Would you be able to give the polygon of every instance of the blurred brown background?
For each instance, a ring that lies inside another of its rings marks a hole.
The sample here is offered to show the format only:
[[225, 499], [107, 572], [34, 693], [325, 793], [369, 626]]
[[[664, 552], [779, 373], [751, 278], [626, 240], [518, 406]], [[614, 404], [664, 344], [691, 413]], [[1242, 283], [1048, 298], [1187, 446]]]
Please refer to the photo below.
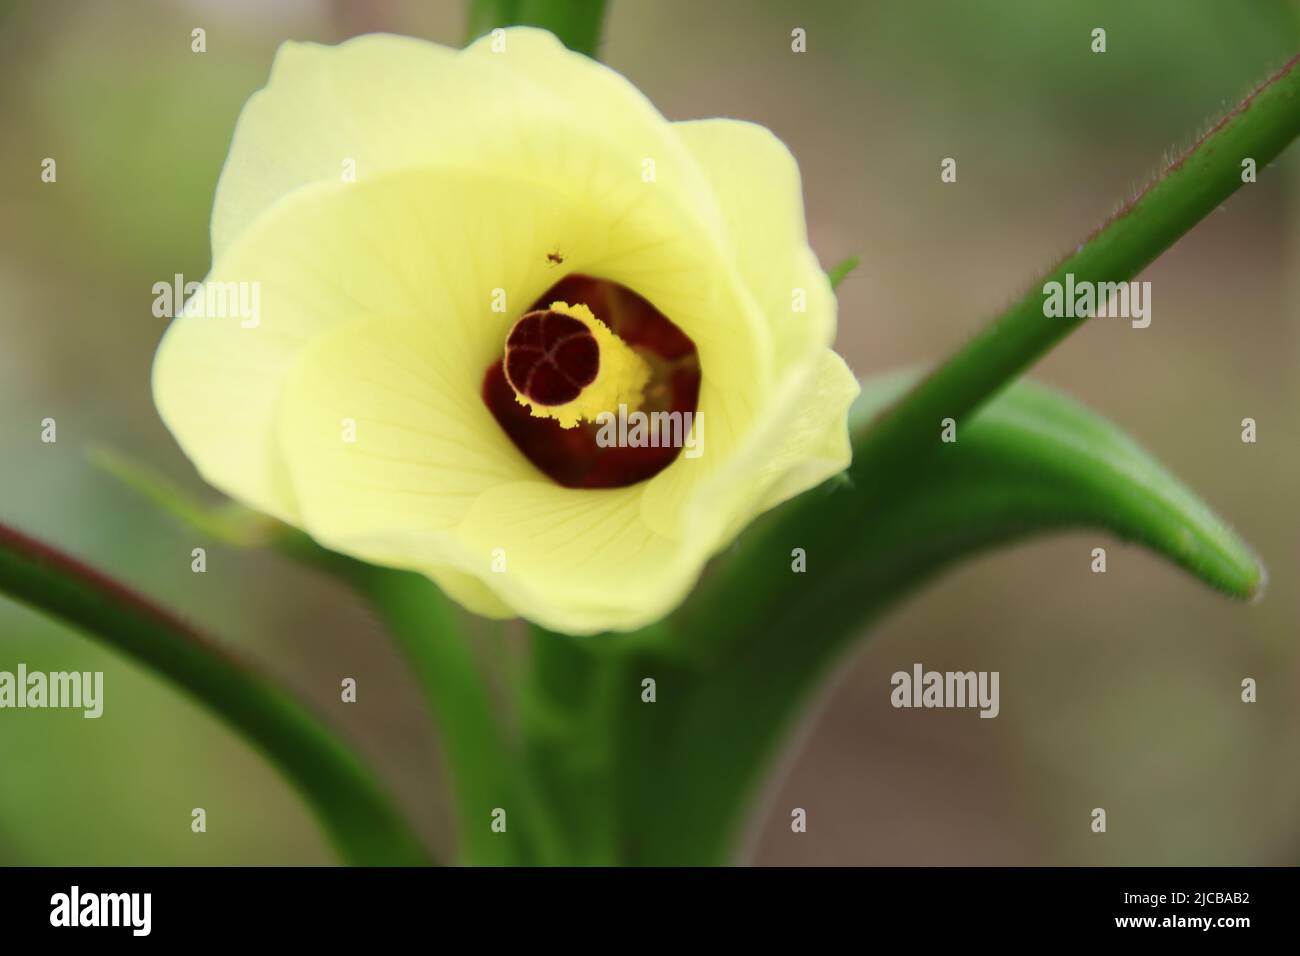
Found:
[[[1296, 440], [1300, 179], [1295, 148], [1145, 273], [1153, 285], [1153, 324], [1145, 331], [1107, 320], [1083, 329], [1034, 371], [1127, 428], [1228, 519], [1262, 554], [1273, 580], [1261, 604], [1236, 605], [1138, 550], [1087, 532], [1045, 539], [969, 563], [890, 615], [846, 666], [787, 752], [744, 859], [762, 864], [1295, 863], [1300, 860], [1300, 654], [1296, 653], [1300, 448]], [[0, 517], [117, 573], [242, 647], [349, 729], [435, 843], [448, 840], [435, 734], [382, 630], [337, 587], [271, 556], [231, 552], [181, 529], [87, 463], [85, 449], [103, 443], [155, 464], [197, 491], [202, 485], [156, 418], [149, 391], [150, 362], [164, 323], [150, 315], [153, 282], [206, 273], [211, 195], [241, 103], [264, 82], [275, 47], [285, 38], [335, 42], [357, 32], [388, 29], [458, 45], [465, 17], [460, 2], [67, 2], [0, 5]], [[1020, 292], [1160, 165], [1300, 45], [1300, 6], [1287, 0], [1159, 0], [1050, 4], [1029, 0], [841, 0], [810, 3], [613, 0], [602, 55], [674, 119], [732, 115], [769, 125], [801, 160], [812, 240], [825, 265], [859, 252], [864, 264], [841, 288], [840, 348], [860, 375], [940, 357]], [[58, 711], [0, 712], [0, 863], [326, 863], [334, 859], [301, 803], [259, 756], [178, 693], [89, 641], [0, 600], [0, 668], [105, 670], [107, 705], [100, 721]], [[1001, 671], [1001, 715], [891, 709], [888, 675], [919, 660], [928, 668]], [[519, 657], [518, 635], [509, 628], [483, 628], [483, 655], [504, 668]], [[339, 676], [359, 678], [359, 704], [338, 703]], [[208, 573], [190, 573], [190, 548], [208, 547]], [[1108, 548], [1109, 573], [1089, 572], [1090, 549]], [[208, 834], [190, 833], [190, 808], [208, 810]], [[941, 158], [958, 159], [958, 183], [940, 184]], [[808, 809], [808, 833], [790, 833], [789, 810]], [[1110, 832], [1091, 834], [1089, 812], [1105, 806]], [[1259, 703], [1240, 703], [1240, 680], [1259, 681]], [[58, 184], [39, 181], [43, 157], [58, 159]], [[1244, 416], [1258, 420], [1258, 444], [1239, 441]], [[1090, 30], [1107, 29], [1108, 53], [1090, 53]], [[58, 443], [40, 443], [40, 420], [57, 419]], [[792, 28], [807, 29], [808, 53], [790, 53]], [[207, 29], [207, 54], [189, 52], [193, 27]]]

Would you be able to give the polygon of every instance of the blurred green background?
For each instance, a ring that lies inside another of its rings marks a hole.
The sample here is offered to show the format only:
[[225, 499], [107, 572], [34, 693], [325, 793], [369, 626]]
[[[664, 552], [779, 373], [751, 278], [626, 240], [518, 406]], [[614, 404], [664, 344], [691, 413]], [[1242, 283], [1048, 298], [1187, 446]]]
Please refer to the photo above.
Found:
[[[970, 563], [892, 614], [846, 665], [786, 750], [741, 859], [764, 864], [1282, 864], [1300, 861], [1300, 661], [1294, 581], [1300, 563], [1297, 312], [1300, 295], [1300, 172], [1295, 148], [1145, 273], [1153, 285], [1153, 325], [1139, 332], [1120, 320], [1092, 323], [1034, 373], [1121, 423], [1216, 508], [1260, 551], [1273, 580], [1261, 604], [1235, 605], [1138, 550], [1087, 532], [1046, 539]], [[437, 736], [382, 629], [336, 585], [273, 556], [230, 551], [182, 529], [88, 464], [86, 448], [107, 443], [210, 495], [157, 420], [149, 393], [150, 362], [165, 322], [151, 316], [153, 282], [206, 273], [211, 196], [240, 106], [265, 81], [274, 50], [283, 39], [336, 40], [381, 29], [458, 45], [466, 17], [460, 2], [68, 2], [0, 5], [0, 518], [108, 569], [217, 632], [319, 706], [373, 761], [432, 844], [446, 850], [448, 802], [439, 777]], [[859, 252], [864, 264], [841, 286], [839, 348], [860, 375], [940, 357], [1020, 292], [1160, 165], [1300, 45], [1300, 6], [1288, 0], [1122, 0], [1045, 4], [1038, 0], [826, 0], [810, 3], [613, 0], [601, 54], [674, 119], [734, 115], [770, 126], [801, 162], [812, 242], [825, 265]], [[0, 599], [0, 668], [105, 670], [105, 716], [45, 710], [0, 711], [0, 864], [330, 863], [334, 858], [302, 803], [257, 754], [178, 693], [90, 641]], [[919, 660], [928, 668], [1000, 670], [1002, 715], [891, 709], [889, 675]], [[479, 649], [503, 684], [525, 648], [515, 627], [482, 626]], [[1108, 548], [1109, 573], [1089, 572], [1092, 547]], [[338, 701], [343, 676], [358, 678], [358, 703]], [[958, 159], [958, 183], [940, 184], [941, 158]], [[808, 810], [808, 833], [790, 833], [790, 808]], [[1092, 834], [1089, 812], [1105, 806], [1110, 832]], [[1239, 441], [1244, 416], [1260, 423], [1257, 445]], [[190, 572], [193, 546], [208, 548], [207, 574]], [[1259, 703], [1240, 703], [1240, 681], [1258, 680]], [[191, 808], [207, 809], [208, 833], [190, 832]], [[1090, 53], [1090, 30], [1107, 29], [1108, 52]], [[807, 29], [807, 54], [790, 53], [792, 28]], [[42, 158], [57, 159], [58, 183], [41, 183]], [[44, 417], [57, 419], [58, 443], [40, 443]], [[207, 30], [207, 53], [190, 52], [192, 28]]]

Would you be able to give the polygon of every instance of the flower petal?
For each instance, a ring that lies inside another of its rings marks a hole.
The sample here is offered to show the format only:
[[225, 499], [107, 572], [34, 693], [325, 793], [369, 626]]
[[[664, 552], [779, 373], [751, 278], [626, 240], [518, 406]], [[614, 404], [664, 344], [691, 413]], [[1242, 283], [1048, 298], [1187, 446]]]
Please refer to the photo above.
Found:
[[[720, 204], [735, 265], [769, 325], [774, 343], [774, 376], [760, 406], [738, 402], [733, 382], [705, 373], [699, 408], [705, 417], [706, 451], [697, 461], [680, 459], [650, 482], [643, 503], [644, 519], [659, 532], [672, 538], [700, 532], [701, 526], [714, 529], [719, 550], [753, 517], [844, 469], [851, 457], [845, 416], [859, 386], [845, 364], [827, 348], [835, 333], [836, 299], [807, 241], [800, 176], [796, 162], [784, 144], [765, 128], [746, 122], [718, 119], [673, 124], [705, 172]], [[690, 498], [690, 508], [673, 508], [671, 503]]]
[[504, 562], [482, 579], [518, 614], [545, 626], [578, 635], [609, 629], [628, 630], [651, 623], [684, 597], [704, 560], [699, 541], [675, 542], [653, 533], [641, 518], [639, 486], [593, 491], [563, 488], [545, 481], [525, 481], [497, 487], [478, 499], [458, 530], [459, 537], [477, 556], [478, 568], [489, 569], [494, 555]]
[[279, 409], [279, 437], [305, 527], [324, 543], [347, 550], [352, 541], [369, 534], [448, 529], [458, 523], [475, 499], [488, 488], [536, 473], [496, 423], [480, 396], [483, 362], [462, 359], [432, 322], [363, 317], [328, 331], [306, 348], [288, 375]]
[[767, 129], [754, 123], [728, 119], [676, 122], [672, 126], [698, 162], [719, 202], [726, 230], [727, 244], [745, 284], [772, 328], [777, 372], [800, 365], [812, 352], [831, 343], [835, 330], [836, 303], [828, 281], [808, 243], [798, 164], [784, 143]]
[[[437, 335], [426, 351], [449, 357], [470, 400], [478, 394], [478, 380], [499, 349], [511, 316], [494, 310], [496, 290], [508, 301], [529, 302], [552, 282], [541, 250], [558, 235], [572, 236], [575, 244], [599, 255], [606, 247], [577, 211], [546, 190], [462, 172], [445, 174], [407, 173], [346, 186], [318, 184], [277, 203], [217, 262], [204, 287], [241, 283], [259, 290], [260, 314], [256, 327], [246, 328], [238, 319], [183, 315], [173, 321], [159, 349], [154, 368], [154, 394], [160, 413], [205, 478], [231, 495], [289, 521], [299, 513], [276, 452], [275, 413], [284, 378], [303, 350], [336, 325], [367, 318], [430, 325]], [[437, 321], [451, 314], [457, 321]]]
[[618, 210], [646, 192], [645, 170], [652, 169], [655, 192], [671, 194], [681, 216], [715, 227], [716, 205], [694, 162], [662, 117], [639, 91], [613, 70], [565, 49], [550, 33], [530, 28], [504, 30], [504, 49], [497, 53], [489, 36], [461, 52], [414, 38], [380, 34], [360, 36], [334, 47], [286, 42], [278, 51], [267, 86], [252, 97], [243, 110], [217, 190], [211, 235], [216, 256], [279, 198], [309, 183], [342, 181], [345, 160], [353, 160], [358, 181], [394, 170], [433, 166], [472, 168], [487, 173], [528, 174], [533, 180]]

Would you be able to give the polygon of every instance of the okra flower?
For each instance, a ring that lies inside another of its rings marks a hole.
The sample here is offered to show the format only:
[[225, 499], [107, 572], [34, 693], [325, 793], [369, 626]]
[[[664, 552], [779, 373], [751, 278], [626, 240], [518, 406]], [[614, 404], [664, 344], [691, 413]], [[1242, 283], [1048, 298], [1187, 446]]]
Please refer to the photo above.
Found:
[[[759, 514], [845, 468], [850, 456], [845, 415], [857, 382], [830, 348], [835, 326], [835, 297], [807, 242], [797, 165], [782, 143], [762, 127], [728, 119], [669, 123], [618, 73], [564, 48], [546, 32], [515, 27], [459, 51], [404, 37], [371, 34], [334, 47], [290, 43], [279, 49], [268, 85], [245, 105], [217, 189], [212, 224], [213, 265], [206, 283], [252, 283], [260, 291], [257, 323], [195, 310], [172, 321], [156, 356], [152, 386], [161, 416], [204, 478], [231, 496], [306, 531], [324, 545], [373, 563], [422, 571], [469, 609], [490, 616], [518, 615], [572, 634], [633, 628], [656, 620], [683, 600], [706, 562]], [[600, 413], [634, 415], [665, 428], [600, 428]]]

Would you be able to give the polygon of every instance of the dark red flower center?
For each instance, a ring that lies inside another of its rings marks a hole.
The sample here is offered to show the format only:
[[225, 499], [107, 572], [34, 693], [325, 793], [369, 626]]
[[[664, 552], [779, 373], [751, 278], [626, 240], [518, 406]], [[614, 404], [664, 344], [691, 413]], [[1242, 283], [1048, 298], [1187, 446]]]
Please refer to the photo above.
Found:
[[641, 412], [696, 413], [701, 377], [697, 350], [690, 338], [643, 297], [619, 283], [572, 273], [547, 290], [518, 320], [504, 343], [504, 356], [486, 370], [482, 388], [483, 400], [498, 423], [529, 461], [558, 484], [571, 488], [619, 488], [649, 479], [673, 462], [682, 449], [674, 446], [643, 447], [603, 446], [597, 441], [598, 427], [586, 421], [566, 430], [555, 419], [538, 417], [516, 399], [515, 389], [538, 405], [560, 405], [573, 400], [599, 374], [600, 356], [595, 339], [582, 321], [549, 309], [550, 302], [581, 303], [645, 360], [652, 371]]

